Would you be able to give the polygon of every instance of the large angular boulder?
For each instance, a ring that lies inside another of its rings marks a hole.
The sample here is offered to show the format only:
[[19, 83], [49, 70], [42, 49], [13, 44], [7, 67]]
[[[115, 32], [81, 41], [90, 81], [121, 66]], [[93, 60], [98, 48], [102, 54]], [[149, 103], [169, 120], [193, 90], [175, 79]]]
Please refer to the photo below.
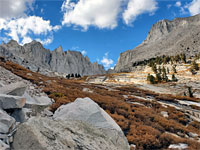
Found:
[[15, 82], [17, 83], [13, 83], [2, 87], [0, 87], [0, 94], [4, 94], [16, 96], [22, 96], [24, 93], [26, 89], [27, 85], [25, 83], [21, 82]]
[[28, 120], [28, 121], [20, 125], [14, 137], [14, 141], [12, 145], [12, 150], [129, 150], [129, 146], [127, 142], [119, 134], [116, 130], [112, 130], [114, 137], [111, 137], [105, 129], [100, 129], [81, 121], [70, 121], [54, 120], [49, 118], [39, 117], [35, 117]]
[[114, 140], [115, 142], [116, 138], [121, 140], [120, 144], [124, 145], [121, 147], [125, 147], [125, 145], [129, 145], [128, 144], [127, 140], [123, 133], [121, 129], [116, 123], [102, 108], [98, 106], [99, 105], [89, 98], [78, 98], [72, 103], [68, 103], [70, 104], [63, 105], [57, 109], [53, 116], [53, 117], [55, 120], [74, 121], [81, 121], [91, 125], [99, 129], [106, 131], [106, 132], [108, 136], [113, 142]]
[[15, 119], [7, 114], [6, 112], [0, 109], [0, 133], [5, 134], [9, 133], [9, 132], [12, 128], [15, 122]]
[[69, 104], [63, 105], [57, 109], [53, 117], [54, 119], [59, 120], [80, 120], [88, 123], [96, 127], [106, 129], [112, 129], [122, 132], [121, 128], [117, 125], [115, 121], [105, 112], [102, 108], [98, 106], [99, 105], [89, 98], [79, 98], [74, 101], [74, 102]]
[[22, 97], [18, 96], [14, 96], [10, 95], [0, 94], [0, 108], [5, 109], [12, 109], [19, 108], [23, 108], [24, 104], [25, 106], [26, 100], [26, 99]]

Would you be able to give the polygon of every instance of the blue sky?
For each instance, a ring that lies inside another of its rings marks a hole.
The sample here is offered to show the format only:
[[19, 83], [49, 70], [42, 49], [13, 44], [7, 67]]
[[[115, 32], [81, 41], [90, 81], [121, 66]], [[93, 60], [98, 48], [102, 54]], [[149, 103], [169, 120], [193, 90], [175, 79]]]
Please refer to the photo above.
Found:
[[152, 25], [158, 21], [164, 19], [172, 20], [176, 17], [185, 17], [194, 15], [200, 13], [200, 0], [119, 0], [14, 0], [0, 0], [0, 44], [2, 41], [7, 42], [11, 39], [18, 41], [22, 45], [36, 39], [45, 45], [43, 46], [48, 49], [53, 50], [60, 45], [62, 46], [64, 50], [72, 50], [81, 51], [84, 55], [88, 55], [92, 62], [98, 62], [104, 65], [106, 69], [113, 67], [116, 63], [120, 53], [133, 48], [140, 44], [146, 37]]

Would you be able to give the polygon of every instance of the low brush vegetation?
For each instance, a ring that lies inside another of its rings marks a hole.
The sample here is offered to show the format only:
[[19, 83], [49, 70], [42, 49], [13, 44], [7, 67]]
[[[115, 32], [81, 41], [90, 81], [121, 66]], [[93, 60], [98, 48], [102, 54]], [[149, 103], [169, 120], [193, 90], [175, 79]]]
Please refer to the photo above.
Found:
[[[55, 103], [51, 106], [51, 110], [54, 111], [63, 104], [66, 104], [72, 102], [77, 98], [89, 97], [99, 104], [118, 124], [124, 132], [130, 144], [135, 144], [137, 147], [137, 149], [167, 149], [170, 144], [187, 143], [190, 149], [200, 149], [200, 143], [193, 139], [189, 139], [184, 136], [189, 134], [190, 132], [198, 134], [200, 137], [200, 123], [189, 119], [187, 115], [183, 112], [172, 107], [164, 107], [156, 101], [148, 101], [130, 96], [126, 100], [122, 95], [131, 95], [133, 94], [139, 96], [152, 96], [160, 100], [166, 101], [187, 100], [192, 101], [199, 102], [199, 99], [195, 98], [191, 98], [182, 96], [182, 97], [160, 94], [150, 91], [140, 89], [133, 86], [131, 87], [123, 87], [117, 88], [116, 87], [114, 91], [110, 91], [103, 87], [98, 85], [90, 84], [85, 83], [83, 79], [77, 80], [68, 80], [63, 78], [49, 77], [36, 73], [30, 71], [20, 66], [10, 62], [0, 62], [0, 66], [2, 66], [17, 75], [38, 85], [47, 95], [55, 100]], [[168, 112], [169, 116], [166, 118], [161, 115], [162, 111]], [[92, 93], [88, 92], [83, 92], [83, 88], [87, 88], [92, 90]], [[127, 101], [132, 102], [137, 102], [141, 104], [127, 103]], [[32, 76], [26, 75], [31, 73]], [[180, 136], [173, 136], [178, 135]]]

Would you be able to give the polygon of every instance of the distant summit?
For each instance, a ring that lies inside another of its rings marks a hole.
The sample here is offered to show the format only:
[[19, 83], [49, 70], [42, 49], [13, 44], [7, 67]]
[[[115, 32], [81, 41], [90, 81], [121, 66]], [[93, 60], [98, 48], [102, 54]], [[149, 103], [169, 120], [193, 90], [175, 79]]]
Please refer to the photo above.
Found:
[[23, 46], [19, 45], [16, 41], [12, 40], [7, 43], [8, 44], [2, 43], [0, 46], [0, 56], [4, 57], [11, 61], [23, 66], [28, 69], [35, 72], [39, 72], [45, 74], [48, 72], [55, 72], [67, 74], [74, 74], [76, 73], [82, 75], [88, 75], [105, 74], [106, 72], [103, 66], [95, 63], [90, 62], [88, 56], [84, 57], [81, 53], [82, 52], [74, 51], [68, 51], [70, 50], [63, 52], [63, 50], [61, 46], [59, 46], [56, 50], [52, 51], [45, 49], [41, 43], [36, 41], [33, 41]]
[[133, 50], [129, 50], [125, 52], [121, 53], [114, 71], [120, 72], [127, 71], [125, 72], [130, 72], [133, 68], [133, 64], [137, 62], [146, 60], [151, 58], [155, 58], [156, 56], [169, 55], [174, 55], [182, 53], [185, 53], [188, 57], [191, 56], [195, 55], [196, 53], [200, 51], [200, 15], [184, 18], [175, 18], [175, 19], [171, 21], [167, 20], [162, 20], [155, 24], [153, 26], [149, 32], [145, 41]]

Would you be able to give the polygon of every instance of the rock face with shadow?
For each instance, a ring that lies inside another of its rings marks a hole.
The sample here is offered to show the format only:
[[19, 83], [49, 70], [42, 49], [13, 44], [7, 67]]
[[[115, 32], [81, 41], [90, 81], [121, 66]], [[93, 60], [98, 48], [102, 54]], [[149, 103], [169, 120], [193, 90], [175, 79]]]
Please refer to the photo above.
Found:
[[157, 56], [167, 55], [171, 56], [176, 55], [181, 53], [185, 53], [189, 58], [189, 56], [193, 56], [197, 53], [200, 52], [200, 15], [184, 18], [175, 18], [175, 19], [171, 21], [167, 20], [162, 20], [155, 24], [153, 26], [149, 32], [145, 41], [138, 46], [132, 50], [124, 51], [126, 52], [121, 53], [117, 63], [115, 67], [115, 71], [118, 72], [129, 72], [133, 70], [133, 64], [142, 61], [147, 60], [151, 58], [155, 58]]

